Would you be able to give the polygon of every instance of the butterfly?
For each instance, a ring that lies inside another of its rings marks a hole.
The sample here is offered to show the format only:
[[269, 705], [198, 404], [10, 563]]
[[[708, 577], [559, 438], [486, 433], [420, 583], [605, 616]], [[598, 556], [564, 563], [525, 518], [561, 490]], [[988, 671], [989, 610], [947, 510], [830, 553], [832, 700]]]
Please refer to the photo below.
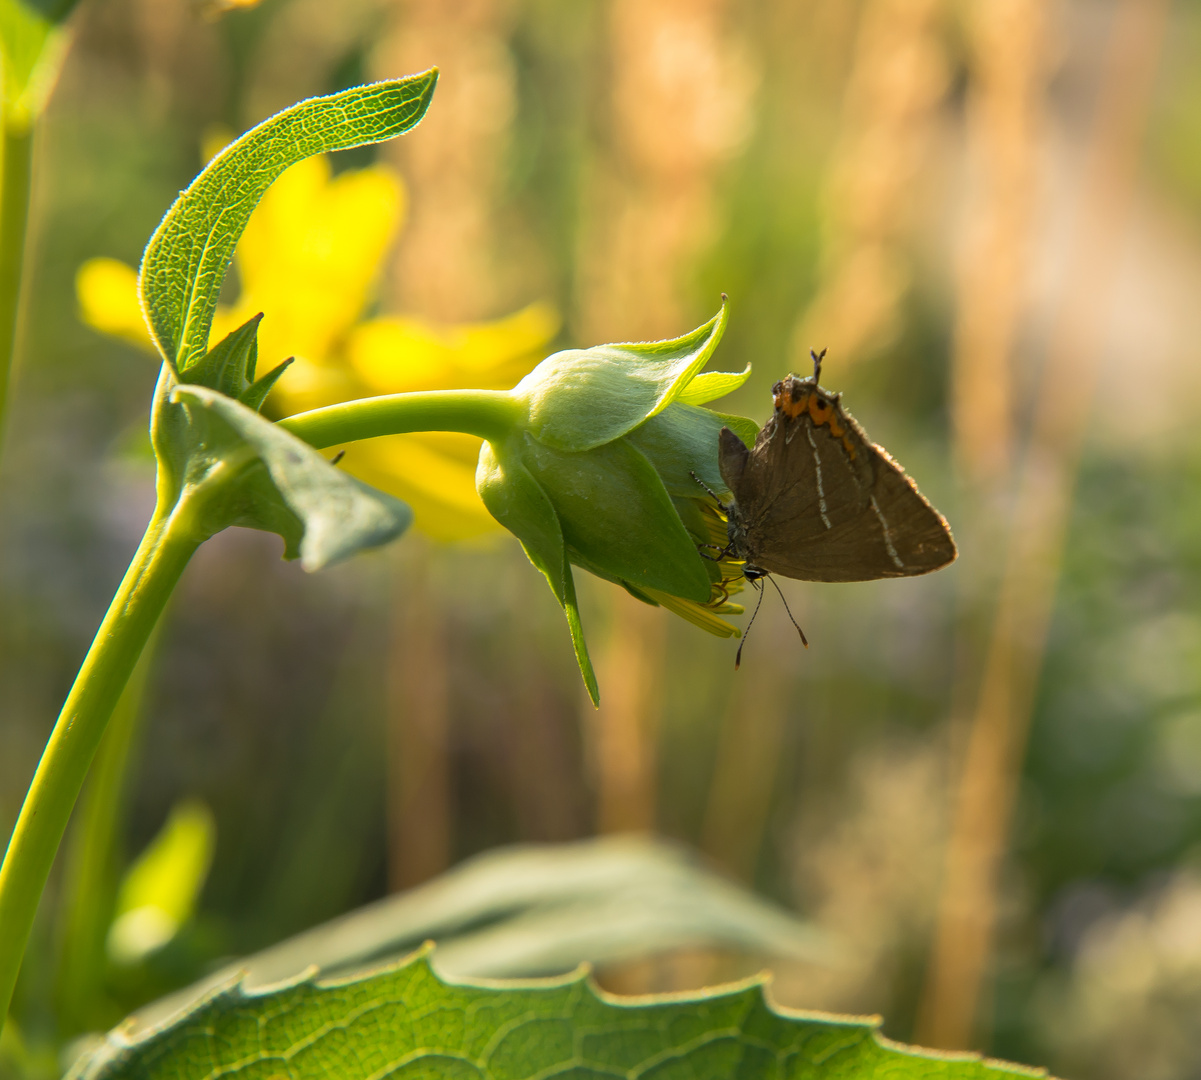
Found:
[[733, 498], [718, 505], [727, 518], [727, 545], [720, 556], [744, 561], [743, 575], [753, 584], [770, 573], [807, 581], [846, 582], [921, 575], [945, 567], [957, 557], [956, 546], [945, 518], [920, 494], [915, 483], [883, 448], [874, 443], [841, 404], [841, 395], [829, 393], [818, 385], [825, 351], [813, 355], [814, 375], [803, 379], [791, 374], [773, 386], [774, 412], [749, 449], [729, 427], [719, 433], [719, 471]]

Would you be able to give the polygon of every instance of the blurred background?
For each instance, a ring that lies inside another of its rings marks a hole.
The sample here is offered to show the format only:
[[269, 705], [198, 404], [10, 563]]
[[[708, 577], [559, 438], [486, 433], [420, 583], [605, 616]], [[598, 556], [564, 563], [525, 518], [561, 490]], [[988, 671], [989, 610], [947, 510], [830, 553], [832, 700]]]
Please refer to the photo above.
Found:
[[[412, 499], [422, 527], [391, 548], [312, 577], [281, 561], [277, 537], [231, 529], [204, 546], [186, 574], [103, 763], [120, 791], [97, 865], [76, 826], [49, 889], [14, 1011], [30, 1061], [213, 968], [502, 844], [649, 830], [696, 847], [710, 864], [825, 929], [841, 946], [828, 963], [773, 962], [776, 998], [795, 1007], [882, 1014], [888, 1036], [1030, 1062], [1070, 1077], [1170, 1080], [1201, 1075], [1201, 363], [1201, 4], [1182, 0], [586, 0], [265, 0], [255, 6], [170, 0], [82, 0], [62, 77], [38, 135], [23, 339], [0, 482], [0, 835], [7, 835], [58, 708], [154, 504], [145, 425], [157, 365], [136, 345], [85, 325], [75, 287], [80, 266], [99, 256], [134, 264], [162, 213], [221, 143], [302, 97], [440, 65], [442, 81], [420, 129], [386, 146], [336, 155], [242, 256], [226, 292], [282, 310], [312, 279], [263, 281], [261, 269], [310, 234], [323, 191], [377, 198], [377, 211], [346, 211], [361, 283], [320, 334], [278, 315], [278, 348], [326, 372], [347, 363], [368, 386], [508, 385], [553, 348], [677, 336], [710, 317], [727, 292], [732, 320], [713, 366], [755, 373], [721, 408], [766, 421], [772, 382], [828, 347], [823, 378], [952, 522], [962, 557], [932, 578], [847, 585], [780, 583], [811, 644], [802, 649], [777, 598], [768, 594], [736, 675], [735, 646], [578, 573], [603, 702], [594, 712], [582, 689], [559, 608], [512, 538], [489, 525], [466, 484], [476, 452], [469, 440], [414, 440], [345, 464]], [[601, 982], [619, 993], [688, 988], [759, 971], [763, 957], [698, 950], [602, 969]], [[185, 884], [156, 924], [131, 918], [158, 859], [176, 859]], [[367, 323], [408, 343], [376, 383]], [[313, 386], [287, 377], [271, 408], [299, 407]], [[312, 259], [324, 267], [340, 236], [336, 218]]]

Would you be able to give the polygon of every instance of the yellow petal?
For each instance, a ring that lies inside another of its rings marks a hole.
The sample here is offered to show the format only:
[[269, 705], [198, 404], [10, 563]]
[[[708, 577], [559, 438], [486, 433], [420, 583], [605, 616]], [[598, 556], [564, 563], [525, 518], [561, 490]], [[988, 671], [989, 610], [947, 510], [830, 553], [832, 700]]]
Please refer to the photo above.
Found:
[[236, 138], [235, 132], [223, 123], [214, 123], [207, 126], [201, 137], [201, 151], [203, 159], [208, 163]]
[[88, 325], [101, 332], [124, 339], [150, 352], [157, 352], [146, 325], [138, 298], [136, 270], [118, 260], [104, 257], [90, 259], [81, 265], [76, 276], [76, 290], [82, 320]]
[[[289, 415], [367, 396], [371, 393], [347, 366], [314, 362], [304, 357], [297, 357], [277, 384], [269, 399], [268, 413], [276, 417]], [[260, 360], [257, 372], [264, 375], [271, 368]]]
[[340, 467], [367, 483], [402, 499], [414, 510], [416, 527], [437, 540], [460, 540], [496, 531], [500, 528], [483, 505], [475, 490], [475, 467], [481, 440], [455, 433], [422, 433], [390, 436], [359, 442], [349, 447]]
[[348, 339], [346, 353], [349, 365], [373, 395], [421, 390], [453, 388], [459, 381], [459, 373], [448, 350], [435, 329], [419, 320], [400, 317], [386, 317], [372, 320], [355, 328]]
[[561, 321], [555, 308], [546, 302], [535, 302], [507, 317], [495, 321], [462, 326], [448, 332], [448, 344], [455, 352], [459, 366], [468, 374], [481, 374], [510, 366], [516, 362], [524, 363], [533, 355], [542, 360], [542, 352], [560, 330]]
[[264, 371], [289, 355], [300, 355], [319, 362], [329, 360], [341, 339], [360, 316], [385, 255], [400, 225], [405, 200], [399, 176], [382, 166], [344, 173], [331, 179], [328, 159], [314, 156], [291, 167], [270, 188], [249, 222], [236, 254], [243, 292], [237, 306], [267, 313], [260, 330], [259, 349]]
[[455, 326], [440, 326], [418, 318], [397, 316], [374, 319], [355, 328], [347, 342], [347, 358], [353, 369], [373, 393], [392, 393], [413, 390], [463, 387], [506, 388], [521, 378], [543, 355], [560, 328], [560, 320], [555, 309], [545, 302], [536, 302], [500, 320]]
[[207, 19], [215, 19], [232, 11], [252, 8], [258, 5], [262, 0], [202, 0], [200, 7], [201, 14]]
[[[642, 587], [644, 591], [664, 607], [704, 630], [717, 636], [725, 638], [741, 636], [741, 631], [733, 625], [718, 617], [710, 607], [649, 588]], [[722, 607], [731, 613], [742, 611], [736, 604]]]

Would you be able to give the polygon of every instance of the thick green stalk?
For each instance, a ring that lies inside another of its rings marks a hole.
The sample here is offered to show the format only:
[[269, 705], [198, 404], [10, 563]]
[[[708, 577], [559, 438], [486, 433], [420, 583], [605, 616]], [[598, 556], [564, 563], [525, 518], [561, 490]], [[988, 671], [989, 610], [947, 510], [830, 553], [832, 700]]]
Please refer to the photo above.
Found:
[[40, 899], [68, 821], [106, 726], [149, 636], [185, 566], [201, 540], [195, 525], [193, 499], [184, 498], [169, 512], [157, 511], [107, 612], [59, 716], [22, 807], [0, 870], [0, 1026], [5, 1021], [21, 962]]
[[421, 431], [457, 431], [492, 440], [503, 439], [520, 419], [524, 406], [507, 391], [470, 390], [445, 390], [388, 395], [356, 400], [297, 414], [280, 421], [280, 426], [317, 448], [392, 434]]
[[120, 837], [124, 816], [128, 776], [142, 727], [144, 693], [160, 636], [157, 630], [151, 636], [110, 719], [73, 818], [72, 828], [64, 853], [64, 894], [59, 914], [58, 943], [59, 958], [55, 989], [60, 1029], [70, 1034], [96, 1028], [95, 1016], [105, 961], [106, 932], [113, 915], [117, 890]]
[[15, 348], [21, 289], [25, 235], [28, 212], [33, 131], [29, 124], [6, 118], [3, 124], [0, 173], [0, 446], [2, 446], [8, 393]]

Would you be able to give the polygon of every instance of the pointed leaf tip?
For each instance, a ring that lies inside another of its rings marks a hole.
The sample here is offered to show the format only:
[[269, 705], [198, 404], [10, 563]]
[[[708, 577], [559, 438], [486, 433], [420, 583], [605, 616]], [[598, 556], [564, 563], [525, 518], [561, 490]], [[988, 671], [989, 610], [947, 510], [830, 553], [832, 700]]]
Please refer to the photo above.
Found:
[[288, 357], [268, 373], [257, 380], [239, 396], [239, 400], [249, 408], [256, 412], [261, 412], [263, 404], [278, 380], [292, 364], [296, 357]]
[[572, 570], [567, 555], [560, 518], [550, 498], [521, 457], [521, 438], [499, 446], [485, 442], [481, 450], [476, 476], [477, 490], [486, 507], [496, 520], [517, 537], [530, 561], [545, 577], [566, 617], [578, 666], [593, 705], [599, 704], [599, 688], [586, 645], [578, 609]]

